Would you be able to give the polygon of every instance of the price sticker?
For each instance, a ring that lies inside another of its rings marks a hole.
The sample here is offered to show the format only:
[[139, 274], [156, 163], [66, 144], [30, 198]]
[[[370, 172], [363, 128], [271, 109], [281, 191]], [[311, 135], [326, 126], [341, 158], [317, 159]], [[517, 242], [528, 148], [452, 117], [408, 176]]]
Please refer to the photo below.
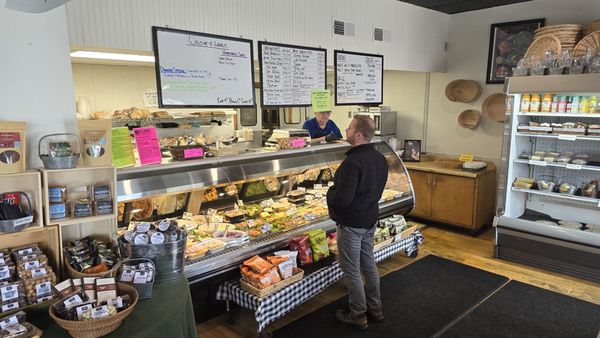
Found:
[[268, 232], [272, 229], [272, 225], [269, 223], [265, 223], [261, 228], [261, 232], [263, 233], [267, 233]]
[[570, 135], [560, 134], [558, 137], [559, 140], [574, 141], [578, 140], [577, 139], [577, 135]]
[[254, 221], [255, 220], [250, 219], [248, 220], [247, 221], [247, 225], [250, 229], [251, 228], [255, 226]]
[[529, 164], [531, 165], [542, 166], [547, 166], [547, 162], [543, 161], [533, 160], [529, 160]]
[[567, 169], [576, 170], [580, 170], [582, 169], [582, 165], [576, 164], [567, 164], [566, 167]]
[[4, 320], [0, 321], [0, 328], [4, 329], [3, 330], [10, 326], [19, 324], [17, 317], [18, 316], [13, 316]]

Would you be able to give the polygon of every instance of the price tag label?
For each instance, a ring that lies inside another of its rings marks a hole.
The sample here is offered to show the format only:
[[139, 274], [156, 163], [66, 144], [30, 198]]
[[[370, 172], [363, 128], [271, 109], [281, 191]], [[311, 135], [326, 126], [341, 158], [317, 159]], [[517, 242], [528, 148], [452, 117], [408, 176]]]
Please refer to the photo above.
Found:
[[0, 327], [3, 329], [5, 329], [10, 326], [19, 324], [17, 317], [18, 316], [13, 316], [1, 321], [0, 322]]
[[78, 305], [83, 303], [83, 301], [79, 295], [74, 295], [63, 302], [65, 306], [66, 307], [68, 308], [73, 306]]
[[248, 220], [247, 221], [247, 225], [250, 229], [251, 228], [255, 226], [254, 221], [255, 220], [250, 219]]
[[580, 170], [582, 169], [582, 165], [576, 164], [567, 164], [566, 167], [567, 169], [576, 170]]
[[529, 164], [531, 165], [542, 166], [547, 166], [547, 162], [543, 161], [533, 160], [529, 160]]
[[40, 284], [35, 285], [36, 294], [38, 297], [47, 295], [51, 293], [51, 283], [49, 282], [45, 282]]
[[91, 315], [91, 316], [93, 319], [97, 319], [107, 317], [109, 316], [109, 313], [108, 308], [105, 304], [104, 306], [98, 307], [93, 309]]
[[18, 291], [16, 286], [12, 285], [0, 288], [0, 292], [2, 299], [0, 300], [5, 301], [6, 301], [19, 298], [18, 297]]
[[269, 223], [265, 223], [261, 228], [261, 232], [263, 233], [267, 233], [268, 232], [272, 229], [272, 225]]
[[461, 154], [459, 157], [459, 161], [464, 162], [469, 162], [473, 161], [474, 157], [472, 154]]
[[83, 313], [87, 311], [92, 309], [92, 304], [85, 304], [87, 305], [80, 306], [76, 308], [76, 312], [77, 314], [78, 320], [82, 320], [82, 317]]
[[577, 135], [566, 135], [562, 134], [558, 136], [558, 139], [561, 140], [572, 141], [576, 141], [577, 139]]

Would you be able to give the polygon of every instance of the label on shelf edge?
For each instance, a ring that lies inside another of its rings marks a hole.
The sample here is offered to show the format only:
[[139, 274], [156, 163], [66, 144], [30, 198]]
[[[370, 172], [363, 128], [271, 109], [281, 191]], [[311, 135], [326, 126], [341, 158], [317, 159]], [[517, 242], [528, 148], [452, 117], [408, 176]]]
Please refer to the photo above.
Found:
[[575, 170], [580, 170], [582, 169], [582, 165], [576, 164], [572, 164], [568, 163], [570, 164], [566, 164], [566, 168], [568, 169]]
[[547, 162], [543, 161], [533, 160], [529, 160], [529, 164], [531, 165], [542, 166], [547, 166]]
[[577, 139], [577, 135], [571, 135], [559, 134], [558, 137], [559, 140], [576, 141]]

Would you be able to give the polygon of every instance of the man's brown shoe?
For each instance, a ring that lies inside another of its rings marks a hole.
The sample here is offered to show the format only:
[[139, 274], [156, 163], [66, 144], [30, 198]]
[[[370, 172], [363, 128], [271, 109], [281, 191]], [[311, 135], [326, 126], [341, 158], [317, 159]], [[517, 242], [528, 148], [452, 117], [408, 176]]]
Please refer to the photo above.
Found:
[[335, 313], [336, 318], [340, 321], [355, 328], [356, 329], [362, 331], [367, 330], [368, 328], [367, 318], [365, 314], [356, 315], [352, 313], [349, 309], [338, 309]]
[[379, 310], [367, 310], [366, 315], [368, 319], [369, 320], [375, 322], [382, 322], [384, 319], [383, 313], [381, 309]]

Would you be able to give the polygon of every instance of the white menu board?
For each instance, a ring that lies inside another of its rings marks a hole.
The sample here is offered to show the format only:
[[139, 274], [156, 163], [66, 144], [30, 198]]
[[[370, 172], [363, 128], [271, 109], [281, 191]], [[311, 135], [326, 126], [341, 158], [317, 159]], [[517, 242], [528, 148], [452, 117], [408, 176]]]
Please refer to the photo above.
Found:
[[376, 55], [335, 50], [334, 52], [335, 74], [335, 87], [336, 91], [335, 102], [336, 105], [377, 105], [383, 103], [383, 55]]
[[276, 106], [311, 106], [311, 89], [326, 89], [326, 75], [327, 53], [326, 49], [314, 48], [263, 42], [258, 42], [261, 85], [261, 107]]
[[252, 40], [243, 39], [158, 27], [152, 27], [153, 35], [159, 107], [171, 108], [186, 107], [192, 108], [207, 107], [255, 107]]

